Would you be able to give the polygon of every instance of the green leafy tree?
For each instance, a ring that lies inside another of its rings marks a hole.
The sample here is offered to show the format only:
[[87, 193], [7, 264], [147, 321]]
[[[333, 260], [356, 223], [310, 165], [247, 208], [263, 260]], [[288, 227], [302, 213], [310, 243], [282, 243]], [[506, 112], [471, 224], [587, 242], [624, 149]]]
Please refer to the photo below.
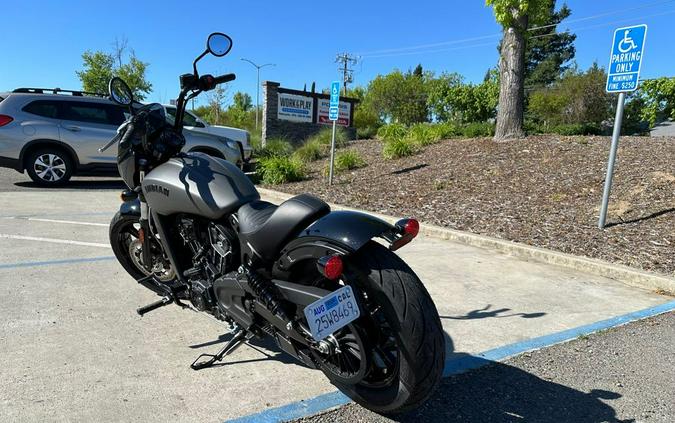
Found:
[[431, 78], [431, 74], [422, 72], [421, 65], [416, 72], [409, 71], [405, 73], [396, 70], [386, 75], [379, 75], [368, 85], [368, 96], [373, 107], [383, 120], [390, 120], [406, 124], [410, 124], [428, 121], [429, 113], [426, 100], [427, 81]]
[[570, 64], [575, 56], [574, 42], [577, 35], [567, 32], [558, 32], [557, 27], [562, 21], [571, 15], [571, 10], [565, 3], [559, 10], [555, 12], [555, 0], [547, 0], [542, 7], [542, 12], [539, 21], [531, 23], [535, 28], [528, 33], [525, 55], [525, 86], [538, 88], [550, 85], [566, 71], [570, 68]]
[[654, 125], [658, 120], [665, 118], [670, 118], [675, 119], [675, 78], [662, 77], [657, 79], [646, 80], [640, 83], [639, 95], [643, 105], [641, 116], [644, 120], [648, 121], [650, 125]]
[[473, 122], [483, 122], [495, 117], [497, 103], [499, 95], [499, 83], [497, 71], [490, 71], [483, 82], [479, 84], [463, 83], [462, 77], [457, 74], [444, 74], [429, 83], [429, 106], [436, 119], [442, 121], [455, 121], [464, 123]]
[[247, 112], [252, 109], [253, 105], [252, 104], [252, 99], [249, 94], [240, 92], [236, 92], [233, 97], [233, 107], [234, 107], [242, 111]]
[[500, 140], [524, 137], [523, 125], [526, 35], [530, 22], [541, 22], [548, 5], [548, 0], [486, 0], [486, 5], [492, 6], [496, 20], [503, 27], [503, 37], [501, 41], [499, 66], [500, 76], [500, 92], [495, 139]]
[[146, 79], [145, 74], [149, 63], [141, 62], [132, 52], [127, 63], [122, 60], [124, 47], [121, 47], [122, 51], [118, 48], [114, 53], [107, 53], [100, 51], [86, 51], [82, 54], [83, 64], [83, 70], [75, 72], [82, 82], [82, 86], [85, 91], [101, 93], [107, 93], [109, 80], [115, 76], [122, 78], [129, 86], [134, 94], [135, 98], [140, 101], [144, 100], [147, 94], [151, 92], [152, 86]]

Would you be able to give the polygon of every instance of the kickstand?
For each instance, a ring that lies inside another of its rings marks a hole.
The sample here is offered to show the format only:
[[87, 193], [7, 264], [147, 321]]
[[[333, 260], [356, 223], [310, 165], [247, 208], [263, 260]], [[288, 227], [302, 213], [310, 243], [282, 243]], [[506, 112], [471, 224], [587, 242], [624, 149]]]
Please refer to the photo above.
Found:
[[[221, 361], [225, 356], [231, 353], [248, 339], [246, 331], [240, 328], [218, 353], [214, 355], [210, 354], [201, 354], [191, 365], [192, 370], [199, 370], [213, 366], [217, 362]], [[199, 361], [204, 357], [210, 357], [207, 360]]]

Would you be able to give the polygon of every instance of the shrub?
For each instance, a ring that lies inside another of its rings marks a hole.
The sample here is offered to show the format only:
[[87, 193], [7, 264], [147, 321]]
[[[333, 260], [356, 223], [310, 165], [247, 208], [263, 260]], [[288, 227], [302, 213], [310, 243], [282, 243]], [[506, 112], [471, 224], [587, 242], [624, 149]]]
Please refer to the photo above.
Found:
[[316, 141], [311, 140], [306, 142], [299, 148], [295, 152], [292, 156], [303, 162], [309, 162], [314, 161], [319, 159], [323, 156], [325, 149], [321, 144]]
[[[332, 127], [326, 127], [310, 137], [306, 141], [306, 143], [314, 142], [324, 146], [328, 146], [330, 148], [332, 137]], [[336, 148], [340, 148], [345, 147], [348, 139], [347, 131], [343, 128], [338, 126], [336, 129]]]
[[438, 123], [431, 126], [431, 131], [434, 132], [434, 136], [439, 140], [448, 139], [455, 136], [461, 135], [461, 128], [455, 124], [450, 122], [444, 122], [442, 123]]
[[493, 124], [486, 122], [473, 122], [467, 124], [462, 127], [462, 135], [469, 138], [493, 136], [494, 134], [495, 128]]
[[396, 138], [385, 141], [383, 149], [383, 156], [387, 159], [392, 159], [409, 156], [416, 154], [419, 150], [419, 146], [414, 143], [408, 139], [404, 138]]
[[299, 181], [305, 178], [306, 174], [306, 170], [304, 166], [299, 160], [286, 156], [277, 156], [275, 157], [269, 157], [261, 159], [257, 168], [261, 176], [263, 183], [275, 185], [290, 182]]
[[435, 131], [433, 130], [431, 125], [423, 123], [419, 123], [411, 126], [408, 131], [406, 138], [410, 140], [420, 146], [425, 146], [436, 143], [441, 139]]
[[381, 127], [377, 130], [377, 138], [381, 140], [386, 141], [397, 139], [401, 139], [406, 136], [407, 132], [407, 128], [403, 125], [398, 123], [391, 123], [393, 124], [388, 124]]
[[602, 131], [598, 125], [592, 124], [562, 124], [555, 126], [550, 129], [550, 132], [561, 135], [600, 135]]
[[357, 139], [371, 139], [375, 137], [378, 131], [378, 127], [376, 126], [369, 126], [367, 127], [361, 127], [357, 128]]
[[255, 153], [259, 158], [281, 157], [288, 156], [292, 153], [293, 149], [292, 145], [286, 139], [280, 138], [268, 139], [264, 148], [260, 147]]
[[355, 169], [366, 165], [365, 161], [361, 157], [358, 152], [351, 150], [338, 152], [335, 158], [335, 170], [339, 171]]

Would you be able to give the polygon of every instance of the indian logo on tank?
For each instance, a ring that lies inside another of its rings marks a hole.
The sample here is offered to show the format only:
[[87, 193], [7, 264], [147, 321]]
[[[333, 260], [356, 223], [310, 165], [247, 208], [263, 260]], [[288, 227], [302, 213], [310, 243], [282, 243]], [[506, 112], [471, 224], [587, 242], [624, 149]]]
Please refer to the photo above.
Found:
[[156, 192], [163, 195], [168, 197], [169, 195], [169, 189], [163, 187], [155, 184], [150, 184], [145, 186], [146, 195], [147, 194], [151, 192]]

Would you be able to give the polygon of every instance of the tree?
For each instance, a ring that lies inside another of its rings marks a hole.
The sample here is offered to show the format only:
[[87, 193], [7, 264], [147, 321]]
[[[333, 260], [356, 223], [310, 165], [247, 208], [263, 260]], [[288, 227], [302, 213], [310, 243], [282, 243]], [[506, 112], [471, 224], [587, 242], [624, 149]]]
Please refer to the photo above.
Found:
[[371, 81], [368, 87], [368, 96], [373, 107], [383, 120], [390, 120], [405, 124], [410, 124], [428, 121], [429, 116], [426, 99], [426, 93], [427, 83], [432, 75], [421, 70], [421, 66], [418, 66], [419, 70], [402, 73], [398, 69], [386, 75], [379, 75]]
[[463, 78], [458, 74], [444, 74], [429, 82], [428, 95], [429, 107], [437, 120], [444, 121], [473, 122], [484, 122], [495, 117], [497, 103], [499, 95], [499, 87], [498, 72], [493, 70], [486, 75], [486, 79], [480, 84], [463, 83]]
[[666, 118], [670, 118], [675, 119], [675, 78], [662, 77], [657, 79], [646, 80], [640, 83], [639, 95], [644, 105], [641, 115], [643, 119], [647, 121], [653, 126], [659, 119]]
[[492, 6], [497, 22], [501, 24], [503, 29], [503, 37], [501, 41], [499, 66], [500, 76], [500, 90], [497, 119], [495, 134], [495, 140], [502, 140], [524, 137], [523, 124], [525, 64], [526, 36], [530, 20], [534, 22], [541, 21], [542, 11], [546, 10], [547, 0], [486, 0], [486, 5]]
[[556, 13], [554, 0], [546, 0], [542, 8], [542, 15], [540, 21], [531, 23], [534, 27], [527, 38], [525, 56], [525, 86], [539, 88], [550, 85], [566, 71], [570, 68], [570, 64], [575, 55], [574, 42], [577, 36], [568, 32], [557, 32], [557, 26], [565, 19], [571, 15], [571, 11], [568, 6], [564, 4]]
[[225, 103], [226, 99], [226, 89], [221, 85], [217, 85], [207, 96], [207, 100], [209, 108], [211, 120], [211, 124], [221, 124], [221, 117], [223, 113], [223, 107]]
[[138, 60], [132, 50], [127, 63], [123, 63], [124, 52], [126, 48], [126, 41], [121, 42], [117, 41], [113, 53], [107, 53], [100, 51], [86, 51], [82, 54], [83, 64], [83, 71], [75, 71], [82, 83], [83, 90], [92, 92], [103, 93], [108, 93], [108, 83], [112, 77], [117, 76], [121, 78], [128, 84], [137, 100], [141, 101], [145, 99], [147, 94], [151, 92], [152, 86], [146, 79], [145, 76], [148, 64]]
[[252, 100], [250, 94], [240, 92], [236, 92], [233, 97], [233, 103], [234, 101], [233, 107], [237, 108], [247, 113], [252, 107]]

